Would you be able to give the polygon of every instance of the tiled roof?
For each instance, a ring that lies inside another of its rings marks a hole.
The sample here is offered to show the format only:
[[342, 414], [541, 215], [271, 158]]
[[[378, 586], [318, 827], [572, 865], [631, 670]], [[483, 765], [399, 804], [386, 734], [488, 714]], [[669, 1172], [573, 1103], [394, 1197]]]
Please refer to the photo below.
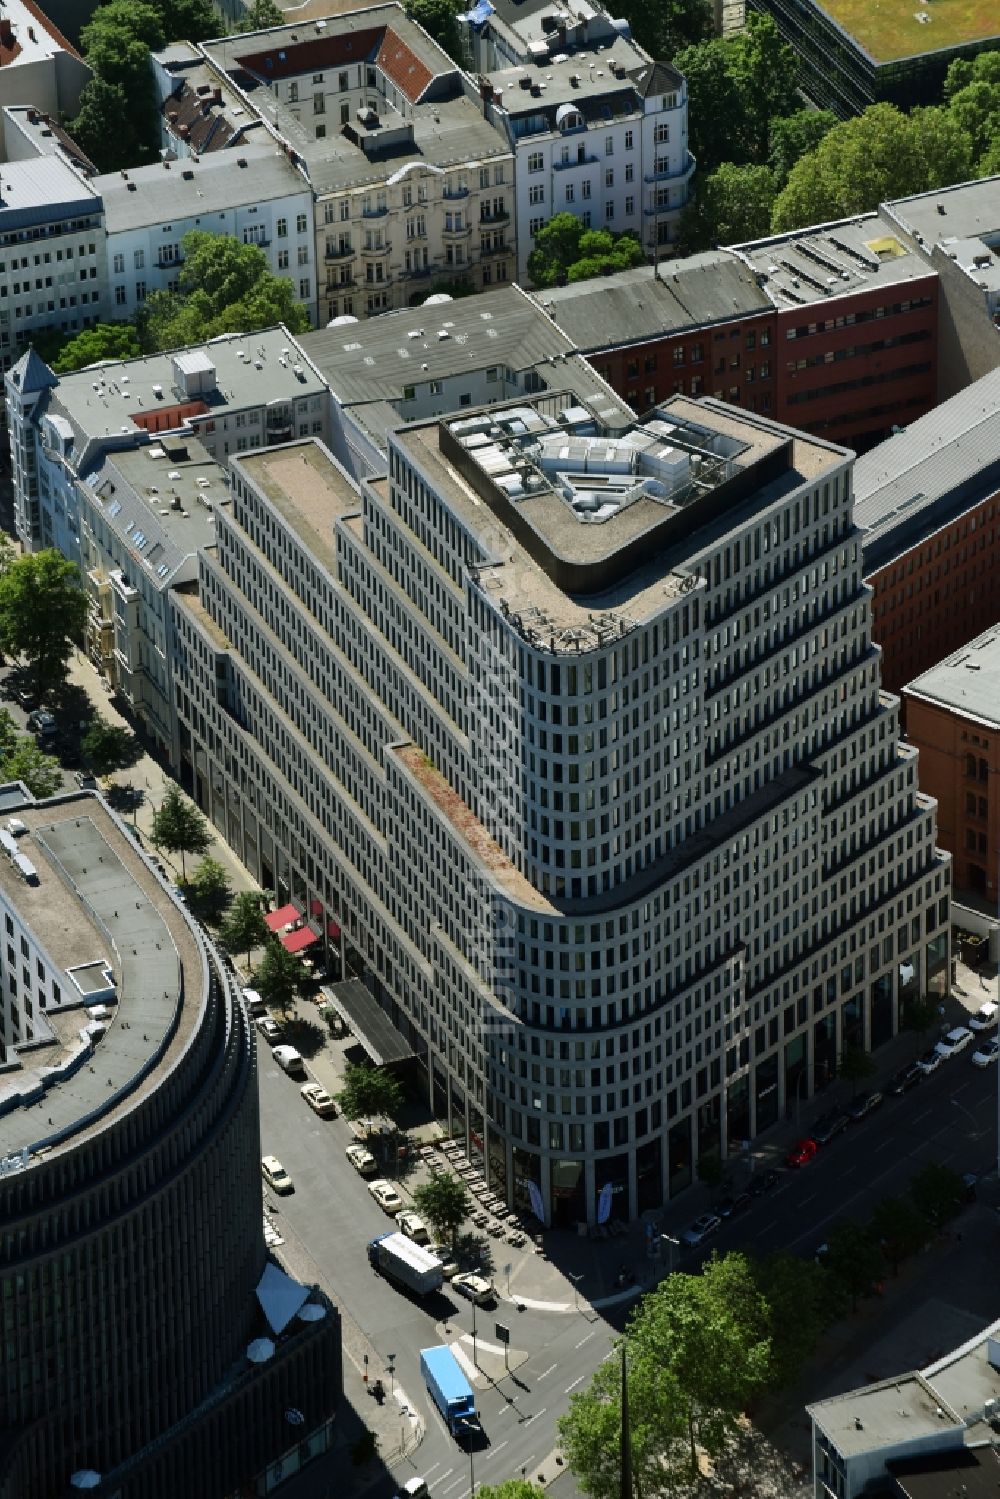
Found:
[[238, 56], [240, 66], [267, 82], [339, 67], [361, 60], [375, 63], [412, 103], [417, 101], [433, 78], [433, 74], [390, 26], [381, 26], [358, 31], [328, 34], [289, 44], [281, 37], [282, 46]]

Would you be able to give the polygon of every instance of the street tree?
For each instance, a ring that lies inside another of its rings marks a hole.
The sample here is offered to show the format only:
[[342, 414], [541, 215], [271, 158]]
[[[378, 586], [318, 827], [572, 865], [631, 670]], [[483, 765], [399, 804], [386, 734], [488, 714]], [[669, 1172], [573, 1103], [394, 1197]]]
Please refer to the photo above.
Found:
[[229, 953], [246, 953], [247, 969], [251, 966], [252, 949], [265, 946], [271, 933], [264, 918], [263, 905], [264, 897], [257, 891], [240, 891], [234, 896], [221, 930], [220, 940]]
[[111, 723], [97, 715], [90, 722], [81, 740], [81, 750], [85, 761], [96, 776], [105, 776], [134, 764], [139, 752], [139, 744], [133, 732], [124, 726]]
[[771, 1339], [769, 1388], [780, 1388], [791, 1384], [817, 1345], [830, 1320], [828, 1298], [823, 1270], [814, 1260], [800, 1258], [786, 1251], [778, 1251], [755, 1263], [754, 1272], [758, 1288], [768, 1309], [768, 1323]]
[[226, 333], [248, 332], [282, 323], [293, 333], [302, 332], [309, 326], [306, 310], [296, 300], [292, 280], [272, 274], [263, 250], [258, 245], [241, 243], [233, 237], [194, 229], [182, 237], [183, 260], [178, 291], [156, 291], [149, 296], [136, 318], [141, 346], [148, 352], [184, 346]]
[[39, 700], [44, 701], [64, 679], [71, 654], [82, 637], [88, 611], [86, 596], [81, 588], [78, 567], [52, 549], [18, 556], [0, 575], [0, 650], [26, 660], [33, 674]]
[[154, 845], [171, 853], [180, 853], [182, 861], [182, 881], [186, 881], [186, 854], [205, 854], [213, 841], [213, 836], [204, 817], [177, 786], [170, 786], [153, 817], [152, 834]]
[[436, 1236], [453, 1244], [458, 1229], [468, 1215], [471, 1205], [468, 1190], [460, 1179], [449, 1173], [434, 1171], [429, 1181], [415, 1188], [413, 1195], [417, 1209], [433, 1227]]
[[243, 33], [269, 29], [284, 24], [285, 20], [284, 14], [273, 0], [252, 0], [243, 17], [234, 28], [235, 33]]
[[[674, 1274], [644, 1298], [631, 1316], [625, 1335], [633, 1470], [637, 1491], [650, 1496], [683, 1491], [699, 1477], [699, 1453], [718, 1458], [736, 1433], [747, 1402], [767, 1383], [770, 1364], [768, 1313], [746, 1257], [733, 1253], [709, 1259], [700, 1275]], [[572, 1396], [570, 1410], [559, 1422], [562, 1450], [581, 1487], [595, 1499], [615, 1499], [620, 1492], [621, 1362], [613, 1357], [601, 1365], [586, 1392]]]
[[213, 928], [219, 927], [225, 919], [233, 898], [232, 887], [224, 865], [207, 855], [197, 864], [186, 890], [188, 905], [196, 917]]
[[914, 995], [902, 1003], [900, 1020], [902, 1028], [913, 1033], [915, 1037], [915, 1051], [919, 1052], [922, 1048], [927, 1034], [937, 1021], [939, 1017], [938, 1007], [933, 998], [927, 995]]
[[860, 1084], [869, 1079], [876, 1072], [875, 1064], [869, 1052], [861, 1046], [846, 1045], [840, 1055], [837, 1065], [837, 1076], [852, 1085], [852, 1097], [856, 1097]]
[[572, 283], [631, 268], [642, 263], [645, 258], [641, 244], [629, 231], [617, 235], [606, 229], [585, 229], [580, 237], [578, 258], [565, 269], [567, 282]]
[[958, 1212], [963, 1200], [964, 1191], [961, 1176], [937, 1162], [930, 1162], [915, 1175], [910, 1184], [909, 1197], [919, 1214], [936, 1229], [940, 1229]]
[[536, 234], [528, 261], [528, 275], [537, 287], [547, 287], [588, 278], [610, 270], [626, 269], [641, 262], [644, 258], [642, 248], [634, 236], [628, 233], [616, 235], [606, 230], [587, 229], [581, 220], [566, 211], [553, 216]]
[[350, 1121], [370, 1120], [383, 1115], [394, 1120], [402, 1109], [403, 1093], [398, 1079], [388, 1071], [365, 1064], [347, 1064], [343, 1088], [337, 1096], [343, 1115]]
[[688, 84], [689, 142], [701, 172], [710, 173], [727, 161], [738, 165], [750, 163], [767, 164], [771, 121], [791, 115], [797, 109], [796, 62], [792, 50], [782, 41], [772, 17], [750, 13], [745, 30], [726, 39], [714, 37], [680, 51], [672, 60]]
[[19, 728], [8, 709], [0, 707], [0, 759], [4, 758], [13, 751], [16, 746], [19, 736], [23, 737]]
[[776, 192], [775, 176], [770, 167], [762, 165], [741, 165], [725, 162], [697, 183], [695, 194], [681, 214], [678, 231], [678, 253], [687, 255], [722, 245], [732, 245], [768, 235]]
[[479, 1499], [545, 1499], [545, 1491], [537, 1485], [524, 1479], [512, 1478], [495, 1485], [482, 1485], [476, 1492]]
[[801, 157], [792, 168], [785, 186], [776, 199], [771, 227], [776, 233], [876, 209], [882, 201], [932, 190], [969, 177], [972, 169], [972, 147], [967, 135], [944, 108], [915, 109], [907, 116], [890, 104], [880, 103], [867, 108], [862, 114], [837, 124], [825, 135], [814, 150]]
[[905, 1259], [918, 1252], [927, 1242], [931, 1232], [927, 1220], [920, 1214], [912, 1201], [904, 1197], [896, 1198], [889, 1197], [881, 1200], [874, 1211], [870, 1224], [871, 1232], [879, 1242], [884, 1257], [892, 1269], [894, 1276], [898, 1274], [899, 1264]]
[[0, 776], [5, 782], [22, 781], [33, 796], [40, 800], [55, 795], [62, 785], [62, 772], [58, 761], [55, 757], [45, 754], [30, 737], [18, 735], [12, 747], [5, 752], [0, 760]]
[[267, 1006], [279, 1008], [284, 1016], [290, 1010], [301, 988], [303, 972], [300, 960], [290, 953], [275, 937], [265, 944], [263, 957], [255, 975], [255, 986]]
[[[225, 33], [225, 28], [220, 27], [219, 17], [210, 0], [151, 0], [160, 17], [166, 41], [186, 41], [197, 43]], [[271, 24], [281, 24], [285, 19], [279, 11], [279, 21]]]
[[823, 1268], [840, 1286], [854, 1309], [860, 1297], [869, 1294], [882, 1279], [883, 1261], [880, 1245], [870, 1229], [852, 1222], [845, 1222], [836, 1226], [828, 1236], [827, 1251], [823, 1258]]

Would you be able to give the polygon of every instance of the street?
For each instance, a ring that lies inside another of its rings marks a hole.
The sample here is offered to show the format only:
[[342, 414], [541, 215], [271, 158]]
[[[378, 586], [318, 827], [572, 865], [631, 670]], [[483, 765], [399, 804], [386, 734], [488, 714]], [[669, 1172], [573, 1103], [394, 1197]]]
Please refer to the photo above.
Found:
[[[445, 1288], [425, 1303], [412, 1300], [373, 1274], [364, 1251], [368, 1239], [392, 1227], [343, 1153], [353, 1136], [345, 1120], [317, 1120], [259, 1040], [262, 1150], [277, 1154], [296, 1182], [294, 1195], [276, 1200], [276, 1224], [286, 1224], [308, 1248], [332, 1293], [366, 1333], [381, 1363], [369, 1375], [382, 1380], [402, 1392], [400, 1446], [406, 1445], [406, 1407], [418, 1413], [426, 1432], [421, 1443], [390, 1465], [397, 1481], [416, 1473], [428, 1479], [436, 1499], [467, 1499], [472, 1486], [516, 1476], [553, 1476], [557, 1420], [608, 1352], [633, 1302], [622, 1302], [607, 1315], [573, 1310], [573, 1289], [567, 1283], [563, 1310], [525, 1309], [502, 1298], [494, 1309], [478, 1309]], [[911, 1176], [930, 1160], [962, 1172], [989, 1172], [996, 1161], [996, 1076], [992, 1069], [975, 1069], [968, 1053], [952, 1058], [903, 1097], [889, 1096], [873, 1115], [845, 1131], [799, 1172], [781, 1168], [779, 1185], [741, 1218], [727, 1222], [707, 1245], [681, 1255], [677, 1268], [693, 1271], [711, 1251], [745, 1247], [760, 1255], [781, 1248], [809, 1254], [838, 1220], [864, 1220], [881, 1197], [903, 1193]], [[488, 1445], [470, 1457], [450, 1437], [426, 1393], [419, 1369], [419, 1349], [439, 1341], [453, 1344], [474, 1385]], [[695, 1214], [682, 1200], [664, 1213], [664, 1229], [675, 1235]], [[509, 1326], [511, 1373], [506, 1373], [495, 1323]], [[361, 1373], [345, 1358], [345, 1387], [362, 1389]], [[475, 1314], [479, 1376], [474, 1378], [472, 1335]], [[494, 1278], [503, 1294], [503, 1275]]]

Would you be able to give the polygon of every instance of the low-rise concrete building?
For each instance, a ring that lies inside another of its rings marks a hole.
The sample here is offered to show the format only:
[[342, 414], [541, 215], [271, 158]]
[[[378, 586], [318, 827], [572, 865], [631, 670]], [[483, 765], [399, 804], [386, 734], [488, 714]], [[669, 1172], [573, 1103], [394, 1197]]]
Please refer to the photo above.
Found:
[[233, 236], [241, 243], [258, 245], [265, 253], [271, 272], [291, 281], [295, 296], [315, 323], [317, 307], [313, 194], [303, 172], [278, 145], [266, 138], [229, 154], [218, 153], [172, 160], [95, 178], [93, 186], [104, 202], [109, 315], [116, 319], [132, 318], [152, 291], [177, 289], [183, 257], [182, 239], [190, 229]]

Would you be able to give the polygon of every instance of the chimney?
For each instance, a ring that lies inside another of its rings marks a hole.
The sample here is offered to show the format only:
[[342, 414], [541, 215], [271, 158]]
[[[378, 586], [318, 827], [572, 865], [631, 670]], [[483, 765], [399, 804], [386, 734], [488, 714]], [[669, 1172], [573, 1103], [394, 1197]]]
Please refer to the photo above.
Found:
[[222, 105], [222, 92], [221, 87], [216, 87], [213, 92], [213, 102], [218, 105]]
[[0, 45], [8, 49], [12, 49], [15, 44], [13, 29], [10, 19], [5, 17], [0, 19]]

